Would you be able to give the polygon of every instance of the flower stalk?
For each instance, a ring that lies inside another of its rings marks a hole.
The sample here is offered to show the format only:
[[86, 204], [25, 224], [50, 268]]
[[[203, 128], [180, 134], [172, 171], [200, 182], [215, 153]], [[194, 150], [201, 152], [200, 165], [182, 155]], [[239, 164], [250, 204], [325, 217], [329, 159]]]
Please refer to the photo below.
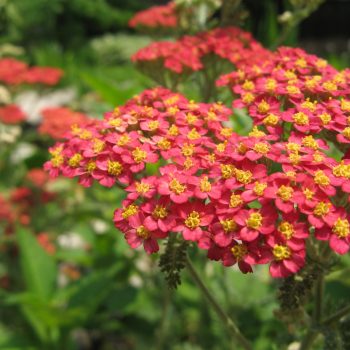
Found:
[[186, 266], [188, 271], [196, 284], [203, 294], [208, 301], [211, 306], [222, 322], [227, 328], [235, 342], [240, 345], [243, 349], [248, 350], [253, 350], [253, 349], [250, 343], [244, 336], [240, 331], [238, 327], [232, 319], [226, 313], [215, 299], [207, 287], [206, 287], [201, 278], [196, 271], [191, 261], [187, 255]]

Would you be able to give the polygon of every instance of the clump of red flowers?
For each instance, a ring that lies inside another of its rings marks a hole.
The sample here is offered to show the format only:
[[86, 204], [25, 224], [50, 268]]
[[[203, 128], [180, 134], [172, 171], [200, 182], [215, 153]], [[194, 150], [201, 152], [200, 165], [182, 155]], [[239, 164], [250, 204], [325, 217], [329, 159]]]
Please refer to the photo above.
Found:
[[150, 28], [160, 28], [158, 27], [172, 28], [177, 26], [178, 22], [175, 3], [171, 2], [165, 5], [154, 6], [142, 11], [138, 12], [131, 18], [129, 22], [129, 26], [133, 28], [140, 27], [145, 28], [143, 27]]
[[47, 108], [41, 111], [42, 117], [42, 122], [38, 129], [39, 134], [48, 135], [54, 139], [62, 139], [65, 135], [67, 131], [69, 131], [72, 125], [77, 125], [87, 122], [88, 118], [85, 114], [73, 111], [71, 109], [64, 107], [55, 107], [53, 108]]
[[30, 67], [25, 63], [21, 61], [11, 58], [2, 58], [0, 61], [0, 81], [4, 83], [9, 85], [30, 84], [41, 84], [51, 86], [56, 85], [62, 77], [63, 73], [61, 69], [49, 67]]
[[[331, 249], [339, 254], [348, 253], [350, 246], [349, 202], [350, 182], [350, 160], [336, 160], [329, 155], [329, 146], [336, 147], [342, 155], [348, 150], [347, 134], [350, 112], [348, 71], [339, 72], [323, 61], [300, 50], [284, 48], [278, 52], [271, 64], [263, 63], [252, 67], [246, 66], [226, 79], [242, 97], [234, 105], [247, 105], [255, 124], [248, 136], [240, 136], [228, 126], [231, 110], [219, 103], [208, 104], [189, 101], [183, 96], [162, 88], [147, 90], [124, 105], [105, 115], [103, 120], [89, 122], [73, 127], [66, 141], [58, 143], [50, 149], [52, 158], [44, 166], [53, 176], [77, 177], [83, 186], [90, 186], [95, 181], [106, 187], [117, 185], [125, 189], [126, 197], [121, 207], [115, 211], [114, 222], [132, 248], [142, 245], [149, 254], [159, 250], [158, 241], [174, 232], [185, 240], [194, 242], [202, 249], [207, 250], [209, 259], [222, 261], [225, 266], [237, 264], [244, 273], [251, 272], [254, 265], [269, 264], [272, 277], [284, 277], [296, 273], [305, 263], [307, 241], [319, 240], [328, 241]], [[156, 174], [149, 177], [145, 169], [148, 163], [161, 163]], [[248, 92], [249, 100], [243, 100]], [[281, 61], [276, 65], [278, 54]]]
[[213, 56], [216, 60], [223, 59], [237, 66], [248, 64], [253, 64], [269, 56], [270, 52], [262, 47], [249, 33], [235, 27], [228, 27], [226, 28], [217, 28], [207, 32], [199, 33], [195, 35], [186, 35], [174, 42], [169, 41], [155, 42], [137, 52], [131, 59], [137, 63], [140, 68], [148, 73], [152, 73], [152, 69], [157, 71], [159, 76], [159, 69], [165, 69], [177, 74], [187, 74], [191, 72], [210, 68], [212, 61], [206, 62]]
[[9, 104], [0, 108], [0, 123], [7, 124], [16, 124], [20, 123], [26, 119], [26, 115], [24, 113], [17, 105], [13, 104]]

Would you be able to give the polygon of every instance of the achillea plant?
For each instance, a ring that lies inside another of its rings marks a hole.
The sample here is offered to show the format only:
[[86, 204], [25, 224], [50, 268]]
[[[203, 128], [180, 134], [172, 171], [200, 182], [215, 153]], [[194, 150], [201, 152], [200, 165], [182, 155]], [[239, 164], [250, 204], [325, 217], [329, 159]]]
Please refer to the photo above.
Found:
[[[171, 286], [179, 284], [179, 270], [186, 265], [197, 283], [222, 319], [227, 321], [227, 316], [210, 295], [188, 260], [171, 269], [171, 262], [176, 255], [176, 247], [187, 248], [179, 242], [191, 243], [206, 251], [209, 259], [219, 261], [225, 266], [237, 265], [243, 273], [253, 272], [255, 266], [268, 264], [271, 276], [275, 278], [292, 278], [299, 273], [302, 280], [296, 288], [305, 299], [314, 285], [321, 286], [324, 275], [333, 263], [332, 256], [345, 254], [350, 250], [349, 197], [350, 188], [349, 131], [350, 106], [349, 93], [349, 70], [338, 72], [324, 60], [298, 49], [282, 48], [275, 53], [269, 53], [264, 61], [241, 64], [238, 70], [219, 79], [218, 85], [229, 85], [235, 98], [233, 106], [237, 108], [246, 107], [254, 125], [248, 135], [239, 135], [229, 125], [231, 110], [220, 103], [205, 104], [187, 100], [184, 96], [161, 87], [145, 91], [104, 116], [104, 120], [93, 120], [73, 127], [66, 140], [49, 149], [52, 157], [44, 166], [52, 176], [78, 177], [80, 185], [88, 187], [95, 181], [106, 187], [117, 186], [124, 189], [125, 197], [121, 207], [115, 210], [114, 223], [132, 248], [142, 247], [149, 254], [159, 251], [159, 241], [169, 238], [171, 256], [160, 263]], [[238, 342], [246, 349], [252, 348], [235, 326], [229, 323], [228, 327]], [[310, 331], [302, 344], [302, 349], [309, 349], [318, 332]], [[156, 163], [157, 173], [148, 176], [147, 165]], [[317, 316], [317, 326], [323, 326], [321, 318]], [[315, 312], [321, 316], [319, 304]], [[282, 303], [288, 297], [284, 291]]]

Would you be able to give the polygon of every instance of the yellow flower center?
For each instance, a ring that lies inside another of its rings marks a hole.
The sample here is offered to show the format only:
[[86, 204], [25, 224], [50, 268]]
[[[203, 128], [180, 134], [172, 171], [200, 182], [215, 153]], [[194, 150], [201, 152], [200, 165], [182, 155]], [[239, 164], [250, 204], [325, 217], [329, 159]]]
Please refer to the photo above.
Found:
[[135, 205], [132, 204], [128, 206], [124, 208], [123, 207], [122, 215], [123, 219], [127, 219], [132, 216], [136, 214], [138, 211], [138, 207]]
[[263, 195], [265, 190], [267, 187], [267, 183], [263, 183], [255, 182], [255, 185], [253, 190], [254, 192], [257, 196], [261, 196]]
[[268, 113], [270, 109], [270, 107], [269, 103], [268, 103], [264, 100], [262, 100], [258, 105], [258, 109], [259, 113], [264, 114]]
[[235, 167], [233, 165], [229, 164], [222, 164], [220, 165], [222, 177], [224, 179], [228, 179], [234, 177], [235, 173]]
[[311, 112], [315, 112], [316, 110], [317, 101], [312, 102], [308, 99], [302, 103], [301, 106], [302, 107], [311, 111]]
[[149, 191], [151, 186], [148, 183], [136, 182], [136, 185], [135, 185], [137, 193], [144, 194], [145, 194]]
[[168, 108], [167, 111], [169, 114], [169, 115], [174, 116], [179, 110], [180, 109], [176, 106], [172, 106]]
[[262, 226], [262, 222], [263, 218], [261, 214], [257, 212], [255, 213], [251, 213], [249, 217], [246, 221], [246, 223], [248, 227], [256, 230], [260, 228]]
[[348, 100], [342, 99], [341, 102], [341, 110], [345, 112], [350, 112], [350, 101]]
[[155, 219], [163, 219], [167, 217], [168, 216], [168, 212], [166, 208], [165, 207], [160, 205], [156, 205], [155, 209], [153, 210], [152, 215]]
[[232, 194], [230, 197], [230, 204], [229, 204], [231, 208], [234, 208], [242, 204], [243, 202], [243, 200], [242, 200], [240, 195]]
[[173, 126], [172, 124], [168, 131], [168, 134], [171, 136], [177, 136], [179, 134], [179, 130], [177, 126], [173, 124]]
[[255, 96], [252, 93], [248, 92], [244, 94], [242, 98], [242, 101], [246, 104], [250, 104], [255, 100]]
[[247, 249], [246, 245], [242, 244], [237, 244], [231, 248], [231, 251], [233, 255], [236, 259], [238, 261], [242, 260], [244, 256], [248, 253], [248, 249]]
[[295, 113], [292, 118], [293, 118], [293, 120], [296, 124], [301, 126], [308, 125], [309, 123], [309, 117], [305, 114], [302, 112], [297, 112], [299, 113]]
[[269, 92], [273, 92], [276, 88], [277, 87], [277, 83], [275, 79], [270, 78], [266, 80], [265, 87]]
[[236, 222], [232, 219], [224, 219], [226, 220], [221, 220], [220, 223], [225, 233], [229, 233], [235, 231], [237, 227], [237, 226]]
[[316, 150], [320, 147], [319, 146], [317, 142], [312, 135], [308, 135], [310, 136], [305, 136], [302, 140], [302, 144], [306, 147]]
[[232, 135], [233, 131], [231, 128], [223, 128], [220, 130], [220, 134], [226, 138], [228, 138]]
[[93, 150], [95, 153], [99, 153], [103, 151], [105, 147], [105, 142], [99, 139], [93, 139]]
[[186, 190], [186, 185], [182, 185], [177, 179], [173, 179], [169, 184], [169, 187], [171, 191], [178, 195], [182, 193]]
[[242, 183], [243, 184], [248, 184], [252, 181], [252, 177], [253, 175], [249, 170], [247, 171], [242, 170], [238, 169], [235, 169], [235, 176], [238, 182]]
[[342, 219], [338, 218], [333, 227], [332, 230], [339, 238], [345, 238], [349, 235], [350, 231], [350, 227], [349, 223], [347, 219]]
[[156, 120], [148, 122], [148, 128], [152, 131], [154, 131], [158, 129], [159, 127], [159, 121]]
[[198, 119], [198, 117], [191, 113], [188, 113], [186, 116], [186, 122], [189, 124], [194, 124]]
[[286, 221], [282, 221], [278, 227], [278, 231], [288, 240], [292, 238], [294, 233], [294, 228], [292, 224]]
[[122, 119], [120, 118], [112, 118], [114, 119], [110, 119], [108, 122], [109, 125], [113, 127], [117, 127], [121, 126], [122, 122]]
[[123, 169], [122, 165], [117, 161], [114, 161], [108, 160], [107, 165], [107, 170], [108, 174], [109, 174], [113, 176], [118, 176], [122, 173]]
[[297, 86], [293, 85], [288, 85], [286, 88], [287, 92], [290, 94], [298, 94], [300, 93], [300, 89]]
[[313, 161], [316, 162], [322, 162], [324, 159], [324, 154], [318, 151], [316, 151], [313, 155]]
[[267, 154], [270, 149], [270, 148], [269, 144], [263, 143], [264, 142], [259, 142], [254, 145], [254, 151], [261, 154]]
[[293, 71], [289, 70], [288, 70], [284, 72], [284, 75], [286, 79], [291, 80], [295, 80], [297, 78], [295, 73]]
[[190, 140], [196, 140], [200, 138], [201, 136], [195, 128], [194, 128], [187, 134], [187, 138]]
[[222, 143], [219, 143], [216, 147], [217, 151], [221, 153], [225, 151], [227, 145], [227, 141], [226, 140]]
[[327, 214], [328, 214], [329, 210], [330, 210], [331, 204], [326, 202], [319, 202], [315, 207], [313, 212], [316, 216], [320, 216], [321, 217]]
[[322, 86], [325, 90], [330, 92], [338, 90], [337, 89], [337, 85], [332, 81], [327, 81], [322, 84]]
[[200, 226], [200, 216], [198, 212], [196, 211], [192, 211], [187, 217], [185, 221], [185, 224], [188, 228], [192, 230]]
[[299, 144], [291, 142], [290, 142], [285, 145], [285, 146], [288, 151], [297, 153], [297, 151], [298, 153], [301, 147]]
[[270, 114], [263, 119], [263, 124], [267, 126], [274, 126], [278, 123], [279, 119], [280, 118], [276, 115], [274, 114]]
[[64, 157], [60, 154], [56, 154], [58, 155], [54, 155], [51, 159], [51, 163], [53, 167], [57, 168], [61, 166], [64, 162]]
[[243, 89], [247, 91], [249, 90], [253, 90], [255, 87], [254, 83], [252, 81], [246, 80], [242, 86]]
[[329, 123], [331, 120], [332, 119], [330, 114], [326, 113], [323, 113], [318, 116], [321, 120], [322, 124], [325, 125], [329, 124]]
[[121, 136], [117, 142], [118, 147], [119, 146], [123, 146], [129, 143], [130, 141], [130, 137], [126, 134], [125, 134], [121, 135]]
[[345, 138], [350, 139], [350, 127], [345, 127], [342, 132], [342, 134], [343, 134]]
[[92, 138], [92, 136], [93, 136], [91, 132], [87, 130], [82, 130], [80, 134], [79, 133], [79, 138], [84, 140], [88, 140]]
[[157, 142], [157, 146], [162, 150], [167, 150], [171, 148], [171, 144], [170, 141], [165, 138], [163, 138]]
[[186, 157], [184, 164], [184, 168], [187, 170], [188, 170], [194, 165], [193, 162], [192, 158], [190, 157]]
[[276, 244], [273, 249], [273, 254], [275, 258], [275, 260], [279, 261], [283, 260], [288, 259], [291, 257], [292, 253], [289, 247], [282, 245], [280, 245]]
[[140, 226], [136, 229], [136, 232], [137, 236], [143, 239], [148, 239], [151, 235], [151, 233], [142, 225]]
[[290, 153], [288, 157], [291, 163], [294, 165], [298, 164], [300, 160], [301, 156], [297, 153]]
[[344, 177], [349, 178], [350, 176], [350, 164], [346, 165], [342, 160], [341, 163], [333, 168], [332, 173], [337, 177]]
[[80, 163], [83, 158], [81, 154], [77, 153], [75, 154], [68, 160], [68, 164], [69, 166], [74, 168], [78, 167]]
[[295, 66], [302, 68], [306, 68], [307, 67], [307, 63], [304, 58], [298, 58], [295, 62]]
[[147, 157], [147, 152], [143, 150], [138, 147], [136, 147], [136, 149], [132, 151], [132, 156], [136, 163], [140, 163], [144, 161]]
[[315, 192], [311, 190], [308, 188], [307, 188], [303, 190], [303, 194], [305, 195], [306, 199], [311, 200], [312, 200]]
[[200, 180], [200, 191], [203, 192], [210, 192], [212, 188], [211, 184], [208, 180], [208, 177], [206, 176], [204, 177]]
[[290, 200], [294, 192], [292, 187], [282, 185], [279, 189], [278, 188], [277, 194], [283, 201], [287, 201]]
[[326, 174], [321, 170], [317, 170], [314, 176], [314, 179], [315, 183], [321, 186], [328, 186], [330, 184], [330, 180]]
[[249, 132], [248, 136], [258, 138], [266, 136], [266, 135], [263, 131], [259, 130], [257, 126], [254, 126], [251, 132]]
[[194, 153], [194, 149], [195, 145], [194, 144], [190, 144], [186, 143], [182, 146], [181, 151], [181, 152], [184, 156], [189, 157], [193, 155]]

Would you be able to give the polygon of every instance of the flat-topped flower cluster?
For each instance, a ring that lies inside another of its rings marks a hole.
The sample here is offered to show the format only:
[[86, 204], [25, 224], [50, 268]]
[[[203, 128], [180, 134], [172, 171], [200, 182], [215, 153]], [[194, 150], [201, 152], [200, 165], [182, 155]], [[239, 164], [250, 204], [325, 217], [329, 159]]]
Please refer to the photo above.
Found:
[[177, 74], [189, 73], [207, 68], [205, 62], [205, 58], [211, 55], [219, 59], [224, 59], [237, 66], [257, 63], [271, 55], [269, 51], [265, 49], [253, 38], [251, 34], [235, 27], [227, 27], [225, 28], [217, 28], [206, 32], [202, 32], [195, 35], [186, 35], [175, 41], [165, 41], [155, 42], [139, 50], [131, 59], [143, 69], [165, 69]]
[[25, 62], [12, 58], [2, 58], [0, 61], [0, 82], [10, 85], [29, 84], [41, 84], [51, 86], [57, 84], [63, 75], [63, 71], [61, 69], [50, 67], [28, 66]]
[[[247, 136], [237, 135], [229, 125], [231, 110], [219, 103], [207, 104], [189, 101], [183, 96], [162, 88], [147, 90], [124, 105], [105, 115], [104, 119], [73, 126], [71, 132], [66, 135], [67, 141], [58, 143], [50, 149], [52, 157], [44, 166], [54, 176], [78, 177], [82, 186], [90, 186], [95, 181], [106, 187], [117, 185], [125, 190], [126, 198], [115, 212], [114, 222], [132, 248], [142, 245], [149, 254], [159, 250], [158, 241], [165, 238], [172, 232], [208, 251], [208, 258], [221, 261], [226, 266], [237, 264], [244, 273], [250, 272], [255, 264], [269, 264], [272, 277], [285, 277], [298, 271], [305, 263], [307, 241], [328, 240], [331, 249], [339, 254], [348, 253], [350, 244], [349, 206], [350, 178], [350, 160], [340, 160], [348, 148], [347, 128], [349, 124], [350, 102], [344, 97], [349, 94], [349, 71], [338, 72], [325, 62], [298, 49], [279, 49], [270, 62], [247, 66], [221, 79], [221, 83], [229, 84], [239, 97], [234, 106], [247, 106], [255, 124]], [[146, 169], [149, 163], [156, 163], [157, 172], [149, 177]], [[332, 149], [337, 149], [337, 160], [329, 155]]]
[[172, 28], [178, 26], [178, 17], [176, 13], [176, 4], [171, 2], [165, 5], [153, 6], [145, 10], [137, 12], [129, 21], [129, 26], [133, 28], [139, 27], [157, 28], [168, 27]]

